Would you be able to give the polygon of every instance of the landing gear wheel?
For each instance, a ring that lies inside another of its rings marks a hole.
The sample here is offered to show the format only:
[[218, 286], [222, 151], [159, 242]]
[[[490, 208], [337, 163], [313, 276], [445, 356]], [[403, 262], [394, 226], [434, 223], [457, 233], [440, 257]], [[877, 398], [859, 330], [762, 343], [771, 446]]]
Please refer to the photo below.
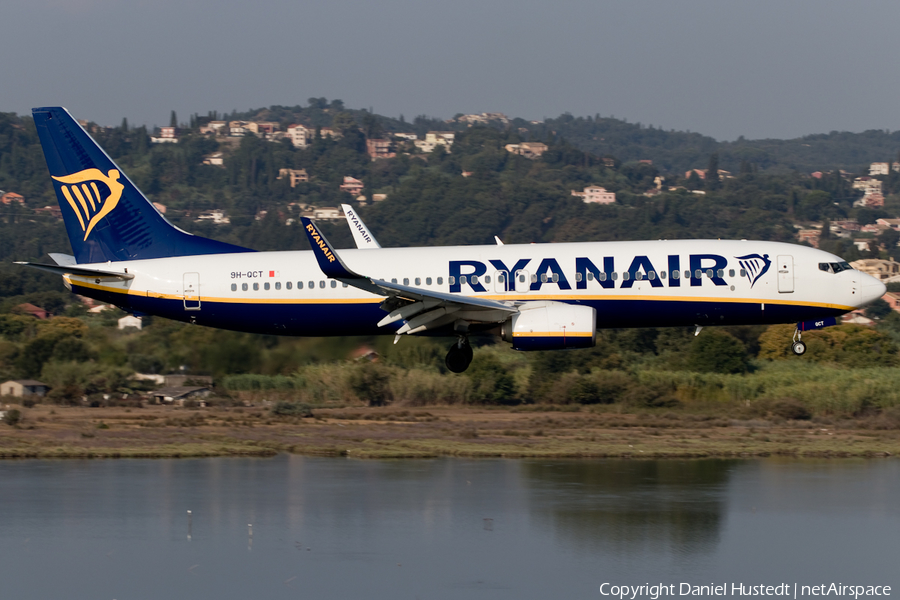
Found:
[[461, 337], [459, 341], [451, 346], [446, 356], [445, 363], [447, 367], [451, 372], [458, 373], [462, 373], [468, 368], [472, 361], [473, 355], [473, 351], [466, 337]]
[[799, 340], [792, 343], [791, 348], [792, 352], [796, 355], [799, 356], [803, 355], [806, 351], [806, 344]]

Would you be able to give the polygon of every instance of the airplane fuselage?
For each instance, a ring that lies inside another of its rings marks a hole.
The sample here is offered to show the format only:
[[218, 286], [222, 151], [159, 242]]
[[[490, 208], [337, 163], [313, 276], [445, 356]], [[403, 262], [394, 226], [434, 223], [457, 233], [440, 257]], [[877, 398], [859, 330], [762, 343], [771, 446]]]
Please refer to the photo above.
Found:
[[[431, 291], [517, 304], [541, 300], [595, 307], [597, 328], [791, 323], [839, 316], [880, 296], [883, 287], [873, 279], [847, 266], [840, 258], [817, 249], [785, 243], [750, 241], [687, 240], [671, 241], [609, 242], [340, 250], [341, 259], [352, 269], [377, 279]], [[388, 334], [399, 328], [402, 322], [376, 326], [385, 313], [379, 306], [385, 298], [325, 277], [311, 251], [215, 254], [79, 265], [135, 275], [128, 282], [68, 275], [65, 280], [74, 292], [120, 306], [126, 310], [231, 330], [287, 335], [310, 336]], [[475, 330], [494, 327], [486, 324]]]

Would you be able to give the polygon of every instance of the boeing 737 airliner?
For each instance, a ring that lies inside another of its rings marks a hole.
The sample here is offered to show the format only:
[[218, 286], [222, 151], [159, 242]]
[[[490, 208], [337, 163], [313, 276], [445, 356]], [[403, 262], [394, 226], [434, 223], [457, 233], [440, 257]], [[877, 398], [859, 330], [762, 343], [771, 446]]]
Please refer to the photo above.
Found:
[[242, 331], [299, 336], [389, 335], [456, 335], [446, 359], [448, 369], [464, 372], [472, 360], [469, 334], [499, 334], [518, 351], [593, 347], [597, 328], [703, 326], [750, 324], [799, 323], [792, 348], [800, 355], [806, 350], [799, 336], [803, 330], [835, 324], [837, 317], [884, 295], [886, 286], [834, 255], [808, 247], [775, 242], [700, 240], [501, 245], [469, 246], [382, 249], [356, 214], [347, 216], [359, 248], [336, 251], [310, 219], [301, 220], [313, 251], [261, 252], [188, 234], [168, 222], [63, 107], [34, 108], [34, 119], [75, 256], [52, 254], [55, 265], [30, 264], [61, 275], [70, 291], [116, 305], [134, 314], [150, 314], [201, 325]]

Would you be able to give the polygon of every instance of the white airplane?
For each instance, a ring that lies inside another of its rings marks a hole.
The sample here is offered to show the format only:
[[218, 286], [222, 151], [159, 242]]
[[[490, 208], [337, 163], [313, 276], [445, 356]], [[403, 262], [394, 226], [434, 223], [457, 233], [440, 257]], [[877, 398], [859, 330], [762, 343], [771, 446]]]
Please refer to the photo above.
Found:
[[445, 362], [451, 371], [463, 372], [473, 359], [468, 335], [499, 334], [517, 350], [588, 348], [595, 345], [597, 328], [657, 327], [722, 325], [798, 323], [792, 348], [799, 355], [805, 351], [800, 332], [834, 324], [837, 317], [884, 295], [885, 285], [832, 254], [808, 247], [776, 242], [701, 240], [531, 244], [442, 247], [381, 248], [356, 214], [345, 210], [359, 248], [338, 251], [330, 245], [312, 220], [301, 219], [313, 251], [261, 252], [195, 236], [170, 224], [63, 108], [34, 108], [33, 116], [75, 255], [50, 254], [56, 265], [21, 263], [63, 275], [65, 285], [76, 293], [110, 303], [135, 314], [150, 314], [207, 326], [241, 331], [298, 336], [396, 335], [456, 335]]

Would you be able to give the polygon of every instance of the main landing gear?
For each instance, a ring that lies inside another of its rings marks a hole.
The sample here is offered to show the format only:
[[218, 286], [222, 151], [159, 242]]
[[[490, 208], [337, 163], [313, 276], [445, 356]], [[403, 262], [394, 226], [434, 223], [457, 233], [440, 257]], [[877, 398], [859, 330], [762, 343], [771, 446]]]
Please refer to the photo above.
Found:
[[451, 372], [458, 373], [462, 373], [468, 368], [472, 361], [473, 357], [473, 351], [466, 335], [460, 335], [458, 341], [451, 346], [446, 356], [445, 363], [447, 367]]
[[796, 355], [799, 356], [803, 355], [807, 349], [806, 344], [801, 340], [802, 334], [798, 328], [794, 333], [793, 340], [791, 347], [792, 352]]

